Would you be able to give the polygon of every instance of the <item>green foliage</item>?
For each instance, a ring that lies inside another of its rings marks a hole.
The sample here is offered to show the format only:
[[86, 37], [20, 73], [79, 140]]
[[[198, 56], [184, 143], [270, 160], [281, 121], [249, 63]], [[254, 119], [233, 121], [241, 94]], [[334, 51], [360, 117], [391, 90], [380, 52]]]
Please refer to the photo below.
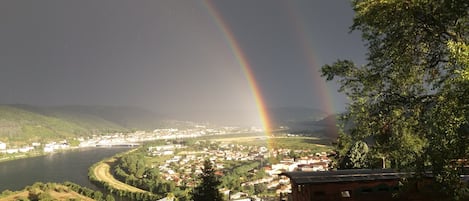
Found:
[[162, 179], [159, 172], [157, 168], [149, 168], [147, 165], [148, 161], [144, 154], [141, 150], [147, 150], [143, 148], [139, 148], [139, 149], [133, 152], [128, 153], [118, 158], [117, 162], [113, 168], [113, 172], [116, 178], [117, 179], [125, 183], [138, 188], [143, 189], [157, 195], [163, 195], [169, 192], [173, 192], [175, 189], [175, 184], [171, 181], [167, 181]]
[[[105, 189], [109, 192], [120, 197], [121, 197], [132, 200], [140, 201], [153, 200], [157, 200], [162, 198], [162, 196], [157, 194], [153, 194], [149, 192], [133, 192], [114, 188], [111, 184], [105, 182], [97, 179], [96, 175], [94, 175], [94, 170], [98, 164], [102, 163], [110, 159], [104, 159], [103, 161], [93, 164], [89, 169], [88, 173], [88, 177], [91, 182], [97, 186]], [[137, 184], [145, 184], [145, 182], [141, 182], [141, 181]], [[116, 157], [120, 156], [120, 154], [119, 154], [114, 157]], [[105, 199], [111, 199], [107, 197], [106, 197]]]
[[344, 169], [353, 169], [368, 168], [369, 166], [369, 157], [368, 153], [369, 149], [366, 143], [362, 141], [356, 141], [350, 148], [345, 156], [341, 162], [339, 168]]
[[43, 192], [39, 194], [37, 198], [38, 200], [43, 201], [52, 201], [56, 200], [51, 194], [46, 192]]
[[[353, 0], [352, 4], [355, 11], [354, 23], [351, 29], [360, 31], [368, 49], [367, 62], [364, 66], [356, 66], [352, 61], [340, 60], [331, 65], [325, 65], [322, 69], [322, 74], [328, 80], [336, 79], [340, 85], [340, 90], [350, 98], [349, 113], [343, 118], [354, 126], [348, 132], [351, 138], [344, 141], [354, 142], [369, 139], [373, 140], [372, 153], [389, 161], [393, 168], [404, 170], [420, 172], [431, 170], [437, 183], [441, 186], [442, 193], [449, 195], [453, 199], [460, 199], [467, 189], [467, 185], [462, 185], [459, 179], [459, 165], [452, 163], [458, 159], [467, 159], [469, 155], [469, 133], [466, 127], [469, 123], [469, 47], [469, 1], [465, 0], [440, 1], [426, 0]], [[344, 144], [338, 151], [343, 156], [344, 147], [349, 145]]]
[[[263, 178], [266, 174], [264, 170], [258, 170], [259, 166], [260, 166], [260, 162], [256, 161], [225, 161], [225, 166], [224, 175], [221, 179], [221, 187], [230, 189], [236, 191], [242, 191], [241, 184], [244, 181], [249, 181]], [[258, 171], [255, 173], [253, 172]]]
[[119, 163], [119, 167], [128, 173], [136, 177], [137, 178], [142, 178], [146, 170], [146, 158], [145, 158], [143, 153], [137, 152], [139, 153], [135, 153], [127, 154], [119, 158], [118, 165]]
[[24, 142], [39, 141], [51, 139], [59, 139], [70, 138], [76, 136], [85, 135], [89, 134], [87, 130], [72, 123], [52, 117], [42, 115], [38, 113], [35, 113], [10, 106], [0, 106], [0, 130], [0, 140], [8, 142]]
[[96, 117], [92, 115], [88, 115], [84, 116], [78, 113], [66, 112], [59, 113], [52, 110], [54, 109], [34, 107], [23, 105], [0, 105], [0, 140], [14, 146], [21, 146], [35, 142], [45, 142], [55, 140], [72, 139], [78, 137], [90, 136], [98, 131], [121, 130], [119, 131], [125, 130], [125, 128], [117, 126], [105, 120]]
[[261, 194], [266, 192], [267, 190], [268, 189], [266, 184], [264, 183], [258, 183], [260, 184], [255, 184], [254, 187], [254, 193], [257, 195]]
[[194, 188], [192, 194], [192, 199], [195, 201], [222, 201], [223, 197], [220, 192], [218, 188], [218, 187], [221, 183], [218, 179], [215, 174], [215, 170], [209, 160], [205, 160], [204, 165], [204, 167], [200, 176], [200, 181], [199, 185]]
[[53, 140], [72, 139], [76, 137], [84, 137], [105, 132], [124, 131], [128, 131], [131, 129], [140, 129], [153, 128], [161, 124], [156, 114], [142, 109], [130, 107], [67, 106], [61, 107], [37, 107], [25, 105], [0, 105], [0, 141], [6, 142], [12, 145], [16, 145], [20, 146], [37, 141], [41, 142]]
[[[68, 200], [80, 200], [76, 193], [80, 194], [83, 196], [91, 198], [98, 201], [102, 201], [103, 194], [99, 191], [95, 191], [85, 187], [82, 187], [76, 184], [69, 182], [64, 182], [63, 184], [57, 183], [45, 183], [37, 182], [32, 185], [24, 188], [26, 189], [17, 192], [5, 191], [0, 197], [12, 196], [8, 200], [14, 199], [17, 200], [24, 200], [43, 201], [62, 200], [65, 198]], [[27, 197], [22, 196], [27, 193]]]
[[115, 199], [112, 195], [108, 194], [107, 196], [106, 194], [105, 201], [115, 201]]

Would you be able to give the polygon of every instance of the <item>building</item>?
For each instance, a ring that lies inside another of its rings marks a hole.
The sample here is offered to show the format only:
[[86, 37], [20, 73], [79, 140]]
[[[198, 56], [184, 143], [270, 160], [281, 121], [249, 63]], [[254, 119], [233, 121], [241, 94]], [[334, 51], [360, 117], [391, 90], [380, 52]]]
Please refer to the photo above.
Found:
[[6, 148], [6, 143], [4, 143], [0, 141], [0, 150], [5, 150]]
[[354, 170], [345, 170], [314, 172], [287, 172], [280, 174], [290, 178], [291, 188], [292, 193], [287, 196], [283, 196], [282, 200], [303, 201], [334, 201], [338, 200], [361, 201], [381, 200], [385, 201], [390, 200], [397, 200], [392, 194], [398, 191], [399, 180], [403, 174], [387, 169], [378, 169], [374, 170], [368, 169], [356, 169]]

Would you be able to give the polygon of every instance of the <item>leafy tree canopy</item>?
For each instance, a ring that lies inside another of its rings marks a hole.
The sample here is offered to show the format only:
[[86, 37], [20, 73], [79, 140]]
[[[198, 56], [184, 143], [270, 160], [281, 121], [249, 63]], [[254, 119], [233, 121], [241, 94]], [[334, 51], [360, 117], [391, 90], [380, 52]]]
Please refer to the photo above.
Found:
[[366, 143], [362, 141], [356, 141], [350, 148], [346, 155], [342, 160], [340, 164], [340, 168], [349, 169], [363, 168], [367, 168], [369, 167], [368, 154], [369, 149]]
[[469, 133], [468, 129], [469, 111], [469, 1], [465, 0], [353, 0], [352, 5], [355, 12], [354, 23], [351, 29], [360, 32], [368, 50], [366, 64], [359, 66], [348, 60], [340, 60], [330, 65], [323, 66], [322, 75], [328, 80], [337, 80], [340, 85], [340, 90], [350, 98], [349, 111], [343, 118], [354, 125], [349, 131], [352, 141], [373, 140], [372, 152], [384, 157], [391, 162], [392, 168], [420, 172], [431, 170], [437, 183], [441, 184], [445, 192], [457, 199], [467, 190], [465, 185], [461, 185], [459, 177], [461, 163], [454, 162], [460, 159], [467, 159], [469, 155]]

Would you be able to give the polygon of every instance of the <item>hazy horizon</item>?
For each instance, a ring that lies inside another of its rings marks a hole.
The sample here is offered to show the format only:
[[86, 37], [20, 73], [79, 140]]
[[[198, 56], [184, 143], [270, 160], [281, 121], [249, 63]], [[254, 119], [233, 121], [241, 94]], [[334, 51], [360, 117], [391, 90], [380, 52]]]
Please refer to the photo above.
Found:
[[[10, 106], [33, 111], [46, 111], [50, 110], [55, 111], [59, 110], [68, 111], [75, 111], [87, 113], [92, 109], [97, 109], [97, 114], [101, 110], [108, 112], [112, 111], [116, 112], [120, 111], [124, 111], [128, 109], [132, 112], [142, 112], [139, 114], [146, 115], [151, 114], [155, 122], [160, 121], [190, 121], [196, 123], [205, 123], [214, 124], [220, 126], [250, 126], [263, 127], [262, 123], [257, 115], [258, 111], [241, 109], [239, 110], [234, 109], [218, 110], [197, 110], [185, 111], [177, 110], [164, 112], [152, 110], [137, 106], [113, 105], [41, 105], [19, 104], [0, 104], [0, 106]], [[270, 115], [271, 120], [286, 120], [290, 118], [300, 118], [295, 120], [300, 122], [304, 121], [308, 121], [312, 122], [336, 114], [332, 114], [317, 108], [309, 107], [271, 107], [266, 109]], [[135, 114], [130, 114], [129, 118], [135, 118]], [[150, 120], [147, 115], [144, 120]]]

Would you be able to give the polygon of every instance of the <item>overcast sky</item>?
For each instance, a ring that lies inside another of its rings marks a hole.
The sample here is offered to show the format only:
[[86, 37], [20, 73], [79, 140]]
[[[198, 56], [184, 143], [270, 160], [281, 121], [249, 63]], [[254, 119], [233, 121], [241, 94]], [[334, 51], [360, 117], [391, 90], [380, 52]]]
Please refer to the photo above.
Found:
[[[222, 32], [203, 1], [169, 0], [128, 1], [120, 0], [82, 0], [78, 1], [64, 0], [19, 1], [14, 0], [2, 0], [0, 7], [0, 104], [66, 105], [122, 105], [137, 106], [163, 112], [182, 111], [251, 110], [255, 108], [253, 95], [246, 78]], [[346, 99], [335, 92], [334, 84], [322, 85], [324, 79], [317, 77], [320, 66], [338, 59], [352, 59], [362, 63], [364, 56], [364, 49], [359, 33], [349, 33], [353, 13], [348, 0], [312, 0], [296, 1], [274, 0], [221, 0], [212, 3], [234, 35], [252, 68], [257, 82], [269, 107], [306, 107], [323, 109], [328, 100], [336, 111], [344, 111]]]

